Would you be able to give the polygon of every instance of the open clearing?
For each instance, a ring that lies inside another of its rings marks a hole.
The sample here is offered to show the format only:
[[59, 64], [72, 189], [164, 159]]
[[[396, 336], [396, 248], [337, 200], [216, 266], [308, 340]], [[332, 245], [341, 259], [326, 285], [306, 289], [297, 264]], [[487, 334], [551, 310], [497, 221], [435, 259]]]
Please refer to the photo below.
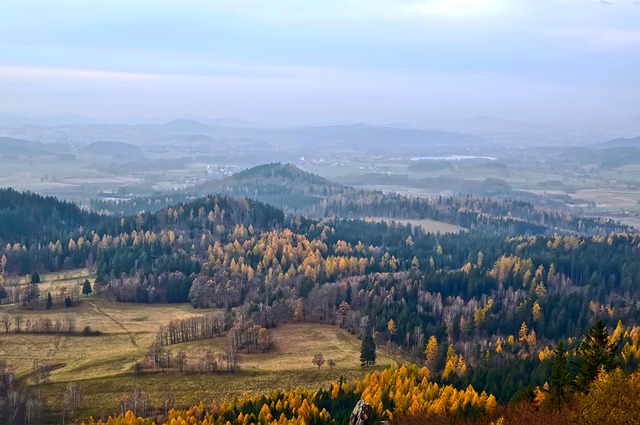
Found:
[[[82, 417], [107, 415], [117, 409], [119, 402], [138, 384], [149, 397], [153, 406], [160, 407], [163, 394], [171, 394], [177, 406], [187, 407], [202, 401], [206, 404], [230, 399], [237, 396], [267, 392], [277, 389], [290, 389], [298, 387], [313, 389], [327, 388], [342, 376], [349, 379], [362, 378], [366, 373], [386, 367], [401, 361], [378, 351], [377, 366], [365, 369], [360, 367], [359, 359], [360, 341], [344, 330], [334, 326], [310, 324], [290, 324], [271, 330], [275, 348], [268, 353], [239, 354], [240, 370], [235, 374], [221, 373], [206, 374], [199, 372], [199, 360], [207, 350], [217, 351], [223, 348], [225, 337], [179, 344], [168, 347], [171, 351], [185, 350], [189, 356], [185, 372], [179, 373], [176, 369], [166, 373], [156, 372], [146, 372], [140, 375], [130, 372], [102, 378], [79, 381], [84, 394], [84, 405], [92, 407], [80, 413]], [[43, 386], [49, 399], [58, 400], [64, 392], [65, 381]], [[326, 359], [336, 360], [336, 368], [330, 369], [326, 363], [320, 370], [311, 362], [313, 355], [321, 351]]]
[[[85, 268], [68, 270], [40, 274], [41, 281], [38, 285], [41, 293], [46, 295], [47, 292], [51, 292], [55, 296], [63, 286], [69, 293], [74, 286], [81, 287], [85, 279], [86, 279], [93, 283], [94, 279], [89, 270]], [[31, 279], [31, 275], [17, 277], [15, 282], [21, 285], [26, 285], [30, 283]]]
[[[79, 418], [98, 417], [117, 412], [120, 401], [138, 384], [148, 395], [153, 406], [160, 406], [163, 395], [170, 393], [177, 406], [188, 406], [201, 402], [217, 402], [244, 394], [299, 387], [315, 389], [325, 388], [342, 376], [346, 378], [359, 378], [374, 369], [362, 369], [359, 362], [360, 341], [346, 331], [335, 326], [314, 324], [288, 324], [270, 330], [273, 343], [272, 349], [266, 353], [239, 354], [239, 370], [236, 374], [220, 373], [207, 374], [200, 372], [200, 361], [207, 349], [217, 353], [224, 348], [225, 337], [173, 345], [166, 348], [174, 352], [184, 350], [188, 355], [187, 367], [182, 374], [174, 368], [165, 373], [148, 371], [136, 376], [133, 365], [145, 357], [160, 325], [174, 319], [220, 311], [195, 309], [188, 304], [126, 304], [93, 299], [89, 297], [73, 307], [42, 311], [21, 310], [12, 305], [0, 306], [0, 314], [21, 315], [24, 321], [47, 317], [53, 321], [65, 318], [67, 314], [75, 315], [78, 330], [88, 325], [104, 334], [97, 336], [88, 336], [57, 334], [6, 334], [0, 328], [0, 358], [7, 360], [11, 369], [24, 377], [30, 372], [35, 359], [63, 366], [51, 372], [51, 382], [40, 387], [51, 406], [60, 405], [68, 381], [79, 382], [84, 395], [84, 406], [91, 406], [79, 412]], [[376, 370], [402, 361], [379, 351]], [[331, 369], [327, 363], [319, 370], [311, 361], [315, 353], [323, 353], [326, 361], [333, 359], [337, 365]]]
[[134, 364], [144, 356], [153, 340], [159, 327], [174, 319], [210, 313], [215, 310], [195, 310], [189, 304], [147, 305], [128, 304], [88, 299], [71, 308], [61, 308], [35, 311], [21, 310], [12, 305], [0, 306], [0, 317], [4, 313], [10, 314], [14, 322], [16, 316], [20, 315], [24, 322], [46, 318], [64, 321], [68, 314], [75, 315], [77, 331], [81, 331], [85, 326], [90, 326], [92, 330], [102, 332], [100, 336], [88, 336], [61, 334], [5, 334], [4, 329], [0, 330], [0, 358], [6, 359], [11, 369], [21, 376], [30, 373], [34, 360], [65, 364], [62, 368], [55, 370], [51, 375], [52, 382], [111, 376], [115, 374], [130, 372]]
[[399, 219], [384, 217], [367, 217], [366, 220], [372, 222], [377, 222], [382, 221], [389, 222], [394, 221], [397, 223], [406, 224], [410, 224], [413, 226], [421, 226], [426, 232], [437, 233], [458, 233], [467, 230], [462, 227], [452, 224], [429, 219]]

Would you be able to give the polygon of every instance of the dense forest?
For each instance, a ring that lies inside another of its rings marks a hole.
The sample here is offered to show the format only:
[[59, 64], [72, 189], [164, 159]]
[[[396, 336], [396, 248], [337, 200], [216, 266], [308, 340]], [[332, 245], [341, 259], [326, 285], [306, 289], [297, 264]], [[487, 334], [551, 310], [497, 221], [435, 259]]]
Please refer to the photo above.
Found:
[[[326, 323], [342, 327], [362, 338], [372, 336], [377, 345], [425, 368], [400, 368], [367, 377], [363, 382], [341, 383], [326, 392], [281, 393], [206, 410], [199, 408], [175, 416], [196, 414], [205, 423], [264, 423], [280, 418], [278, 423], [332, 423], [360, 398], [371, 400], [379, 417], [388, 419], [421, 409], [483, 415], [495, 411], [496, 403], [541, 398], [535, 394], [550, 379], [559, 344], [569, 353], [579, 353], [582, 339], [597, 321], [610, 331], [621, 373], [635, 371], [640, 363], [640, 266], [637, 260], [640, 237], [633, 229], [605, 220], [540, 209], [521, 202], [463, 196], [448, 198], [420, 199], [360, 191], [332, 184], [288, 166], [276, 165], [248, 171], [237, 178], [280, 182], [291, 188], [290, 196], [299, 197], [293, 188], [312, 188], [304, 195], [316, 199], [303, 207], [313, 218], [292, 214], [258, 201], [221, 195], [209, 195], [180, 202], [166, 208], [125, 216], [99, 215], [58, 200], [10, 190], [0, 190], [0, 303], [14, 303], [30, 310], [47, 304], [46, 294], [33, 293], [34, 285], [19, 285], [16, 276], [85, 267], [96, 273], [94, 292], [101, 298], [123, 302], [152, 303], [191, 303], [194, 308], [220, 307], [229, 312], [228, 324], [206, 325], [217, 335], [230, 332], [241, 315], [245, 330], [269, 329], [291, 322]], [[351, 217], [430, 218], [464, 226], [467, 232], [444, 234], [426, 232], [422, 227], [396, 222], [373, 222]], [[405, 401], [386, 381], [404, 389], [400, 392], [413, 398]], [[174, 341], [165, 328], [160, 345]], [[127, 417], [106, 423], [130, 423]], [[378, 383], [386, 390], [372, 395]], [[179, 341], [198, 339], [181, 335]]]

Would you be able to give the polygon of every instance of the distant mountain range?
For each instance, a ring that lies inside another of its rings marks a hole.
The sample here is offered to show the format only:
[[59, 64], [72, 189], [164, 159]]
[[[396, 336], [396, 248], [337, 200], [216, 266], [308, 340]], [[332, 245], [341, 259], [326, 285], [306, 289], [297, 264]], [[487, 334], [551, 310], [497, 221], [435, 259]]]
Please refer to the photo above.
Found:
[[596, 149], [615, 148], [640, 148], [640, 136], [636, 137], [630, 138], [619, 138], [611, 140], [606, 142], [598, 143], [592, 146], [592, 147]]
[[258, 128], [263, 127], [261, 124], [231, 117], [211, 118], [198, 115], [183, 115], [172, 117], [155, 117], [151, 118], [139, 117], [133, 117], [128, 119], [120, 120], [99, 119], [77, 114], [62, 113], [56, 114], [30, 116], [4, 113], [0, 113], [0, 127], [43, 126], [80, 125], [103, 123], [106, 124], [123, 124], [127, 125], [150, 124], [162, 124], [174, 121], [196, 121], [207, 125], [243, 128]]
[[[460, 131], [420, 129], [401, 124], [385, 126], [366, 124], [342, 124], [280, 128], [265, 128], [251, 122], [230, 118], [196, 120], [188, 118], [182, 118], [160, 123], [134, 124], [115, 124], [91, 122], [91, 118], [69, 114], [62, 114], [36, 119], [28, 119], [0, 114], [0, 136], [37, 142], [55, 142], [82, 145], [106, 140], [133, 144], [141, 147], [158, 145], [169, 146], [196, 146], [199, 152], [210, 152], [212, 148], [226, 147], [231, 150], [260, 146], [301, 156], [325, 151], [364, 152], [374, 155], [388, 156], [465, 154], [473, 151], [490, 149], [499, 150], [502, 145], [513, 146], [539, 144], [574, 146], [579, 145], [600, 149], [608, 147], [636, 147], [635, 139], [617, 139], [609, 142], [592, 144], [607, 139], [593, 135], [570, 136], [563, 129], [489, 117], [478, 117], [471, 120], [459, 121], [456, 126]], [[54, 125], [42, 125], [42, 123], [59, 123]]]

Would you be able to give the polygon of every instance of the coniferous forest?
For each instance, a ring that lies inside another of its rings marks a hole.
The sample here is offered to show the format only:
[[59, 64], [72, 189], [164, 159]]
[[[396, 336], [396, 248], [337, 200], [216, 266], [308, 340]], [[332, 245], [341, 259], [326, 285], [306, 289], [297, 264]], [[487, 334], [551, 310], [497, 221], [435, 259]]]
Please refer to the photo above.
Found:
[[[188, 352], [168, 350], [173, 344], [218, 338], [225, 340], [224, 350], [203, 359], [206, 371], [242, 371], [242, 353], [269, 352], [272, 331], [294, 322], [340, 327], [362, 341], [359, 359], [366, 377], [340, 379], [327, 388], [290, 388], [206, 404], [191, 400], [189, 405], [152, 405], [143, 386], [137, 387], [101, 423], [300, 423], [313, 424], [345, 423], [357, 399], [372, 404], [375, 421], [388, 420], [397, 423], [527, 423], [584, 423], [594, 423], [602, 412], [624, 402], [619, 424], [638, 413], [640, 346], [640, 288], [639, 235], [633, 228], [607, 220], [542, 209], [515, 201], [464, 196], [424, 200], [337, 187], [321, 203], [323, 214], [295, 214], [249, 198], [217, 194], [191, 198], [157, 210], [129, 215], [100, 215], [56, 199], [9, 189], [0, 191], [0, 304], [15, 305], [24, 312], [70, 308], [89, 299], [136, 305], [190, 304], [193, 312], [211, 308], [224, 314], [174, 320], [158, 328], [156, 340], [130, 373], [186, 368]], [[37, 363], [28, 374], [13, 374], [11, 362], [1, 362], [0, 419], [13, 424], [57, 420], [60, 410], [36, 395], [51, 381], [55, 365]], [[0, 338], [18, 334], [95, 335], [90, 326], [78, 329], [73, 318], [33, 321], [6, 314], [0, 320]], [[63, 294], [41, 289], [40, 275], [79, 269], [88, 269], [94, 278]], [[282, 166], [274, 164], [250, 172], [271, 172], [290, 187], [316, 186], [318, 176], [281, 174]], [[467, 228], [459, 233], [433, 233], [400, 218], [433, 218]], [[376, 362], [376, 351], [393, 354], [398, 365], [384, 370], [369, 370]], [[80, 404], [77, 384], [69, 383], [64, 406]], [[397, 221], [364, 220], [365, 216], [398, 217]], [[319, 370], [325, 362], [320, 353], [313, 359]], [[20, 282], [18, 276], [30, 276], [29, 282]]]

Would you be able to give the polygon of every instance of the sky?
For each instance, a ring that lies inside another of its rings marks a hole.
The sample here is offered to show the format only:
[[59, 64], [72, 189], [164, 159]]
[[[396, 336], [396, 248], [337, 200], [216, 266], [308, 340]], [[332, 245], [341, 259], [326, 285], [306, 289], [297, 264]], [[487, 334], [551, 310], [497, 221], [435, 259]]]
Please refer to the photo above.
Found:
[[77, 113], [104, 120], [194, 114], [211, 117], [234, 117], [267, 124], [283, 125], [329, 122], [405, 123], [425, 127], [443, 117], [456, 118], [491, 116], [550, 125], [581, 126], [640, 117], [640, 1], [636, 0], [316, 0], [201, 0], [159, 1], [20, 0], [0, 2], [0, 112], [16, 114]]

